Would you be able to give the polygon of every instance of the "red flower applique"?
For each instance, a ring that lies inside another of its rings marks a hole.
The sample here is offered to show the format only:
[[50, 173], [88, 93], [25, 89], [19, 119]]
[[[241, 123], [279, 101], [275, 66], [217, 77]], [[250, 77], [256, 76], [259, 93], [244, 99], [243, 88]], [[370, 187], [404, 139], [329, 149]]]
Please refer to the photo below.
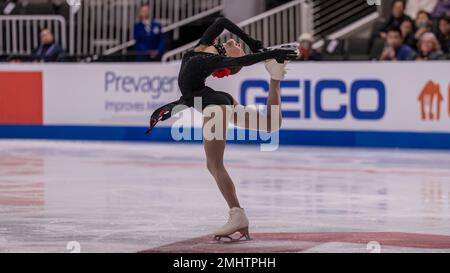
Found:
[[212, 72], [212, 76], [218, 78], [223, 78], [231, 75], [231, 69], [229, 68], [225, 68], [214, 72], [213, 74]]

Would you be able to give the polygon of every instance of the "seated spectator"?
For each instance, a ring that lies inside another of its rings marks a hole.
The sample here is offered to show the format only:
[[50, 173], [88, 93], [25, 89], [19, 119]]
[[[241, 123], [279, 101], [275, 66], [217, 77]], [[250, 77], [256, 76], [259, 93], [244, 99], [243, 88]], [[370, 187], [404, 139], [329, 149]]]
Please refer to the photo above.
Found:
[[386, 34], [389, 29], [394, 28], [399, 28], [402, 22], [407, 19], [412, 19], [407, 15], [405, 13], [405, 2], [401, 0], [394, 0], [392, 4], [391, 12], [391, 16], [390, 17], [385, 24], [382, 25], [378, 32], [379, 32], [379, 36], [383, 38], [383, 39], [386, 38]]
[[426, 33], [431, 31], [432, 27], [432, 22], [431, 15], [427, 12], [422, 10], [420, 11], [419, 11], [416, 17], [415, 23], [416, 29], [415, 38], [418, 42], [422, 34]]
[[150, 7], [147, 5], [143, 5], [140, 9], [139, 14], [140, 18], [139, 22], [135, 24], [134, 29], [134, 39], [136, 40], [135, 49], [138, 52], [137, 61], [161, 61], [162, 56], [164, 53], [166, 48], [164, 35], [162, 32], [162, 25], [156, 20], [150, 18]]
[[43, 29], [40, 33], [40, 44], [37, 48], [32, 51], [32, 58], [34, 61], [45, 62], [55, 62], [59, 60], [63, 56], [64, 52], [61, 46], [54, 42], [54, 37], [51, 31], [47, 29]]
[[445, 60], [446, 58], [444, 54], [441, 50], [440, 45], [436, 37], [433, 33], [429, 32], [423, 34], [420, 38], [418, 43], [418, 47], [419, 53], [417, 57], [417, 60]]
[[436, 35], [440, 43], [442, 50], [445, 54], [449, 54], [450, 42], [450, 16], [444, 16], [439, 19], [439, 23], [438, 28], [437, 35]]
[[298, 39], [299, 47], [298, 46], [299, 51], [301, 54], [297, 61], [320, 61], [322, 58], [320, 54], [312, 48], [312, 46], [313, 38], [311, 34], [307, 33], [303, 33]]
[[401, 32], [399, 28], [392, 28], [387, 31], [386, 38], [386, 46], [379, 58], [381, 60], [388, 60], [393, 61], [397, 60], [399, 61], [414, 60], [416, 57], [416, 52], [412, 48], [407, 45], [403, 44], [403, 38]]
[[405, 13], [411, 17], [416, 17], [417, 13], [420, 11], [425, 11], [429, 13], [432, 13], [436, 6], [439, 1], [440, 0], [425, 0], [427, 1], [421, 0], [408, 0], [406, 3]]
[[415, 49], [417, 45], [417, 41], [415, 38], [414, 24], [415, 24], [413, 20], [409, 19], [405, 19], [400, 26], [400, 28], [402, 35], [403, 39], [403, 43], [409, 46], [414, 49]]
[[432, 14], [432, 17], [435, 18], [440, 18], [444, 16], [450, 16], [450, 0], [439, 0]]

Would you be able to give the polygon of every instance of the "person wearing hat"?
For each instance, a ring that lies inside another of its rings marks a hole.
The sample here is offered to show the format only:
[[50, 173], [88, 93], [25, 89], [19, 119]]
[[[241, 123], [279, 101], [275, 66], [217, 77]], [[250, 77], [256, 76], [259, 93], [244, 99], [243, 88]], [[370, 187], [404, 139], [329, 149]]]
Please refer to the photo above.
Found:
[[320, 54], [312, 48], [313, 38], [311, 34], [307, 33], [303, 33], [303, 34], [299, 36], [298, 40], [299, 46], [298, 48], [300, 53], [300, 57], [296, 60], [299, 61], [320, 61], [322, 58]]

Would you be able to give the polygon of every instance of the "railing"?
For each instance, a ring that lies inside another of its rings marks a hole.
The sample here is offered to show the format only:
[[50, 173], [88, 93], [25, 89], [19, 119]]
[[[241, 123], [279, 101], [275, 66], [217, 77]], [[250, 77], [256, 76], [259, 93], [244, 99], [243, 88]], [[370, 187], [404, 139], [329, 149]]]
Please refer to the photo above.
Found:
[[367, 16], [374, 13], [378, 13], [378, 10], [375, 1], [371, 2], [367, 0], [312, 0], [314, 31], [315, 37], [324, 37], [341, 29], [342, 29]]
[[[303, 0], [296, 0], [283, 5], [268, 11], [257, 16], [244, 21], [238, 24], [240, 27], [254, 38], [263, 41], [264, 46], [283, 44], [296, 41], [298, 36], [302, 33], [307, 32], [313, 32], [313, 26], [310, 14], [312, 13], [309, 1]], [[164, 62], [172, 61], [181, 59], [183, 54], [197, 44], [199, 40], [197, 40], [186, 45], [166, 53], [163, 57]], [[219, 40], [224, 41], [234, 36], [227, 32], [226, 32], [220, 36]]]
[[58, 15], [44, 16], [22, 15], [6, 16], [2, 15], [0, 18], [0, 55], [7, 54], [30, 54], [32, 50], [38, 46], [40, 42], [39, 39], [39, 30], [46, 28], [52, 31], [54, 34], [55, 41], [62, 45], [63, 48], [66, 48], [66, 22], [64, 18]]
[[137, 21], [139, 7], [144, 4], [149, 5], [153, 18], [157, 18], [162, 24], [166, 32], [174, 30], [176, 36], [178, 28], [185, 24], [192, 22], [193, 18], [214, 12], [221, 8], [221, 4], [223, 0], [80, 0], [81, 7], [72, 7], [72, 11], [70, 17], [70, 39], [69, 52], [72, 54], [101, 54], [107, 50], [112, 51], [111, 49], [116, 47], [120, 49], [133, 44], [133, 25]]
[[[178, 32], [179, 28], [183, 26], [191, 23], [211, 15], [216, 13], [222, 11], [224, 5], [220, 4], [209, 9], [201, 12], [193, 16], [184, 19], [180, 21], [167, 26], [163, 27], [162, 31], [163, 33], [167, 33], [173, 30], [175, 30], [174, 34], [175, 38], [178, 36]], [[135, 40], [133, 39], [117, 46], [110, 48], [101, 53], [105, 56], [111, 55], [125, 49], [135, 45]]]

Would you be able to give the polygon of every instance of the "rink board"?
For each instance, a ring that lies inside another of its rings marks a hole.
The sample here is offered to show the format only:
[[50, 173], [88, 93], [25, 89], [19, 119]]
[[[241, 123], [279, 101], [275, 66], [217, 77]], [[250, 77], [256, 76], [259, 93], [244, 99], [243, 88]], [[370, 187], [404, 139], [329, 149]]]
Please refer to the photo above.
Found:
[[[291, 63], [286, 79], [282, 84], [283, 128], [280, 132], [280, 144], [305, 145], [384, 147], [435, 148], [450, 148], [450, 95], [449, 62], [420, 63], [379, 63], [359, 62], [355, 63]], [[143, 134], [150, 113], [163, 104], [176, 100], [180, 95], [177, 82], [179, 63], [165, 64], [54, 64], [0, 65], [0, 78], [3, 83], [0, 95], [0, 138], [30, 138], [107, 140], [174, 141], [170, 130], [171, 121], [162, 123], [148, 138]], [[243, 105], [265, 104], [269, 85], [268, 76], [263, 64], [245, 68], [237, 75], [223, 79], [208, 79], [208, 85], [216, 89], [228, 92]], [[185, 111], [181, 117], [188, 127], [200, 128], [199, 114], [192, 111]], [[252, 140], [231, 140], [238, 143], [260, 143]]]

